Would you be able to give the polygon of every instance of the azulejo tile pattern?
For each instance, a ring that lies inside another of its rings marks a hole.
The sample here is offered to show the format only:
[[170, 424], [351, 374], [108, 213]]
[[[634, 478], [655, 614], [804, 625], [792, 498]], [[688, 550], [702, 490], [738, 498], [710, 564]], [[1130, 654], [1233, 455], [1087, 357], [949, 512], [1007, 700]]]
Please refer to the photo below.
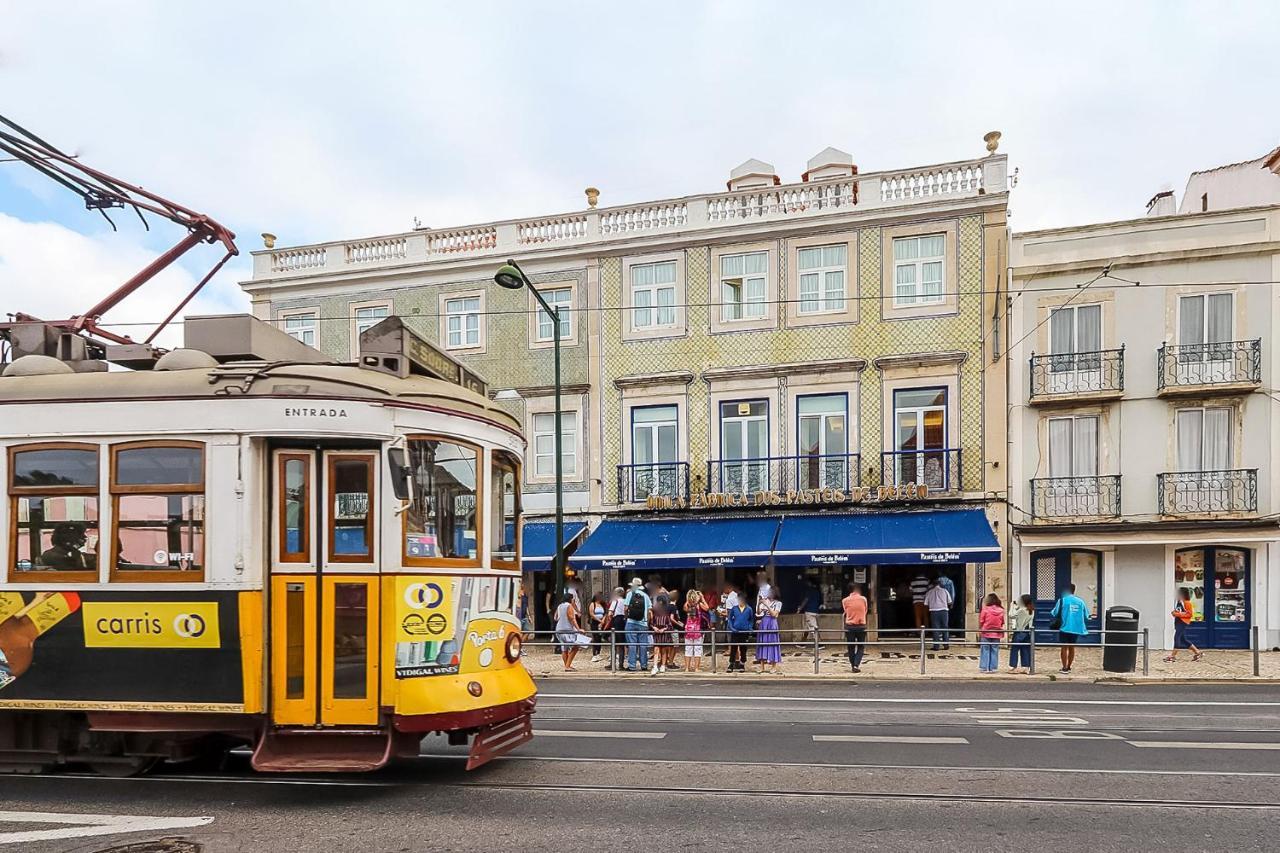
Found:
[[[700, 376], [706, 368], [802, 362], [854, 357], [868, 360], [861, 377], [857, 413], [864, 486], [880, 483], [880, 454], [884, 447], [882, 383], [872, 360], [879, 356], [961, 350], [968, 356], [958, 370], [959, 402], [952, 405], [950, 417], [958, 417], [964, 486], [970, 491], [982, 488], [983, 391], [982, 320], [982, 220], [976, 216], [959, 217], [956, 258], [958, 311], [941, 316], [902, 320], [882, 320], [880, 307], [892, 289], [883, 281], [881, 228], [863, 228], [857, 236], [856, 295], [861, 301], [860, 322], [788, 329], [784, 322], [788, 314], [786, 264], [790, 253], [787, 239], [777, 242], [775, 293], [780, 301], [778, 326], [769, 330], [720, 333], [710, 332], [713, 297], [710, 248], [699, 247], [686, 250], [687, 335], [665, 339], [621, 342], [621, 311], [607, 308], [624, 304], [621, 258], [600, 260], [601, 303], [600, 396], [602, 401], [604, 498], [609, 503], [615, 496], [610, 487], [615, 466], [622, 463], [624, 421], [622, 395], [614, 383], [619, 377], [642, 376], [685, 369], [696, 375], [687, 390], [688, 459], [694, 477], [704, 476], [715, 420], [709, 406], [709, 384]], [[775, 415], [770, 438], [775, 455], [786, 443], [788, 425]], [[774, 402], [784, 398], [785, 383], [766, 393]]]

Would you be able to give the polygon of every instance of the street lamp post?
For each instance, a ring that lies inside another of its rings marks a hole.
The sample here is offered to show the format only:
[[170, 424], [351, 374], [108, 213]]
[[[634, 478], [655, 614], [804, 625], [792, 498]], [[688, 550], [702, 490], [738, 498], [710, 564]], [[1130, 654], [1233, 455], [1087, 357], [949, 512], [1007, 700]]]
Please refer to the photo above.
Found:
[[515, 290], [527, 287], [541, 308], [553, 319], [554, 366], [554, 419], [555, 524], [555, 551], [552, 564], [556, 604], [564, 594], [566, 587], [564, 556], [563, 503], [561, 376], [561, 329], [559, 308], [552, 308], [514, 260], [510, 259], [494, 276], [495, 283], [505, 288]]

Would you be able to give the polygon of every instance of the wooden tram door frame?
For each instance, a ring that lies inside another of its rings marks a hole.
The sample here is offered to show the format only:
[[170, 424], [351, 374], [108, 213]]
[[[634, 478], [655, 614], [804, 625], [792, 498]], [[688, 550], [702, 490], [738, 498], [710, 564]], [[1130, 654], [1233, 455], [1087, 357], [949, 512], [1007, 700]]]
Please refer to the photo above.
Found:
[[[278, 725], [307, 726], [359, 726], [379, 724], [380, 640], [378, 553], [378, 454], [374, 450], [275, 449], [271, 456], [271, 506], [268, 544], [270, 576], [270, 690], [272, 722]], [[335, 555], [335, 536], [331, 508], [334, 463], [352, 459], [368, 460], [370, 504], [364, 538], [369, 550], [366, 557]], [[352, 595], [364, 598], [364, 659], [347, 654], [339, 662], [340, 605]], [[283, 486], [288, 463], [302, 463], [305, 472], [303, 504], [307, 510], [296, 541], [286, 542]]]

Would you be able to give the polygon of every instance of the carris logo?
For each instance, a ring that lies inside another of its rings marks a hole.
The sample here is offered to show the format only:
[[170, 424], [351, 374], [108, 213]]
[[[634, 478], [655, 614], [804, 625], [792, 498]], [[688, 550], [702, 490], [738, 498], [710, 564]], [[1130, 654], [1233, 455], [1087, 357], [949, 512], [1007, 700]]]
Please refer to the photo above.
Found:
[[205, 619], [198, 614], [190, 613], [183, 613], [175, 617], [172, 624], [174, 632], [180, 637], [191, 639], [199, 638], [205, 633], [206, 627]]

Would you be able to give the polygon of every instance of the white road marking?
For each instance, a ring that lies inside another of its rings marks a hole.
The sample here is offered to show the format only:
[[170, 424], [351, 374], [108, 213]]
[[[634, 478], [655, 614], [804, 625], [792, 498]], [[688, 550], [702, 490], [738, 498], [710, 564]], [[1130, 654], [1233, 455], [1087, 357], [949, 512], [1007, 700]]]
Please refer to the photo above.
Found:
[[613, 731], [571, 730], [558, 730], [534, 729], [534, 737], [567, 737], [625, 739], [662, 739], [666, 737], [666, 732], [629, 731], [625, 732]]
[[961, 699], [780, 696], [661, 694], [564, 694], [539, 692], [539, 699], [642, 699], [679, 700], [703, 702], [723, 702], [730, 701], [874, 704], [933, 704], [954, 705], [993, 704], [1115, 706], [1231, 707], [1251, 707], [1280, 708], [1280, 702], [1245, 702], [1164, 700], [1014, 699], [965, 698]]
[[1170, 741], [1130, 741], [1131, 746], [1143, 748], [1185, 749], [1253, 750], [1260, 751], [1269, 751], [1280, 750], [1280, 743], [1238, 742], [1192, 742]]
[[965, 737], [953, 736], [888, 736], [866, 735], [813, 735], [812, 740], [818, 742], [890, 743], [901, 744], [970, 744], [969, 740]]
[[32, 842], [87, 837], [136, 832], [154, 832], [203, 826], [213, 822], [213, 817], [187, 817], [183, 818], [125, 815], [114, 815], [5, 811], [0, 811], [0, 823], [47, 824], [71, 825], [56, 829], [0, 832], [0, 845], [15, 844], [27, 844]]

